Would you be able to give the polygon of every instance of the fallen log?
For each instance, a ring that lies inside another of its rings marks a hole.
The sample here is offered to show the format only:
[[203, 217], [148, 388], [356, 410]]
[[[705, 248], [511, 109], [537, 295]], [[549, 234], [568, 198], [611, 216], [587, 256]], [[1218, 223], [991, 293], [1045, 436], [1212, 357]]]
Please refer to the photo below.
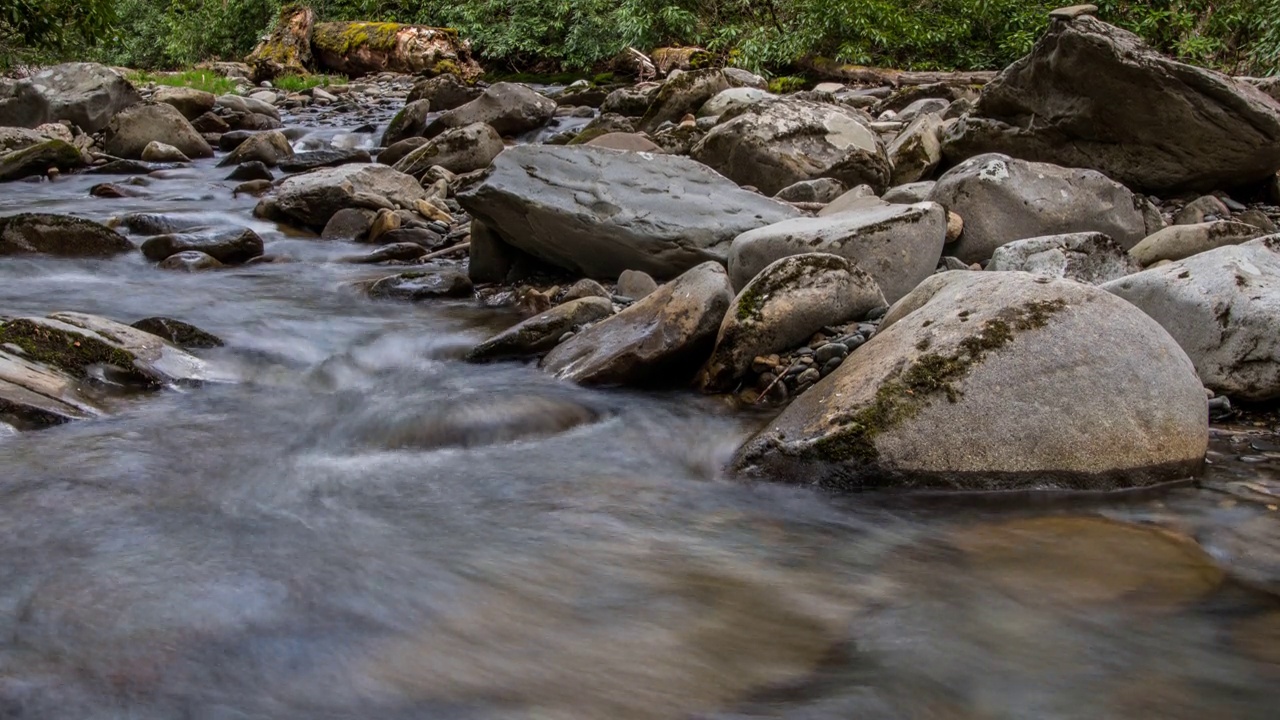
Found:
[[883, 68], [878, 68], [842, 63], [826, 58], [815, 57], [803, 60], [801, 64], [808, 71], [823, 78], [862, 85], [890, 85], [896, 87], [936, 84], [940, 83], [950, 85], [984, 85], [996, 78], [997, 72], [993, 71], [907, 71]]

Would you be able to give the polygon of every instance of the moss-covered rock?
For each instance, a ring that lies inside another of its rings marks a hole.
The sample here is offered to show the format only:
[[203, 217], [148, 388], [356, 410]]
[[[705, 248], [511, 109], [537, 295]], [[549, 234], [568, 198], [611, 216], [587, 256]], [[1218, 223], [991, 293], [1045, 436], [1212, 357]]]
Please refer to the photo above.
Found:
[[79, 150], [71, 144], [59, 139], [50, 139], [28, 147], [0, 155], [0, 181], [7, 181], [35, 175], [45, 175], [52, 167], [65, 171], [84, 166], [84, 161]]
[[470, 45], [459, 38], [456, 30], [385, 22], [361, 22], [331, 22], [315, 24], [311, 37], [314, 56], [321, 67], [329, 71], [356, 77], [384, 71], [433, 75], [453, 74], [465, 80], [474, 80], [484, 72], [471, 56]]
[[269, 81], [283, 75], [297, 75], [306, 74], [312, 62], [311, 44], [315, 17], [314, 11], [306, 7], [288, 6], [281, 11], [276, 28], [255, 49], [246, 59], [255, 82]]
[[877, 335], [743, 447], [735, 459], [736, 470], [751, 476], [850, 490], [876, 488], [990, 490], [1053, 489], [1106, 490], [1138, 486], [1187, 477], [1199, 471], [1207, 444], [1207, 415], [1204, 392], [1188, 358], [1163, 329], [1136, 308], [1093, 286], [1013, 273], [947, 273], [931, 277], [891, 309]]
[[36, 213], [25, 213], [6, 217], [0, 218], [0, 256], [33, 253], [38, 253], [69, 257], [103, 257], [130, 251], [133, 247], [126, 238], [105, 225], [75, 217]]

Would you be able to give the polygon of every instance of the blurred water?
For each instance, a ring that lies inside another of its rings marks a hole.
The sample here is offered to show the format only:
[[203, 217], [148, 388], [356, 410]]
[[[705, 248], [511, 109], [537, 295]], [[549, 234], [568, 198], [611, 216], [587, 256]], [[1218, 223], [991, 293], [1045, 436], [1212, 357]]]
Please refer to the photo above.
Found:
[[[0, 315], [85, 311], [129, 322], [154, 314], [179, 318], [222, 336], [227, 347], [199, 353], [236, 381], [160, 393], [123, 404], [111, 418], [28, 433], [0, 432], [0, 717], [109, 719], [530, 718], [543, 719], [826, 718], [1275, 718], [1280, 696], [1280, 607], [1269, 584], [1276, 520], [1262, 492], [1280, 480], [1275, 458], [1244, 465], [1227, 437], [1219, 441], [1206, 486], [1146, 498], [1061, 505], [916, 504], [732, 482], [719, 471], [738, 443], [766, 418], [736, 415], [714, 401], [687, 395], [588, 390], [560, 384], [521, 364], [467, 366], [461, 352], [516, 316], [458, 300], [414, 305], [373, 302], [354, 287], [388, 270], [332, 262], [369, 248], [292, 235], [249, 216], [254, 199], [232, 199], [222, 170], [206, 161], [149, 184], [150, 198], [90, 199], [91, 177], [5, 185], [0, 211], [67, 212], [102, 220], [134, 211], [193, 215], [252, 227], [288, 262], [191, 275], [161, 272], [137, 255], [106, 261], [0, 258]], [[354, 137], [329, 128], [301, 143]]]

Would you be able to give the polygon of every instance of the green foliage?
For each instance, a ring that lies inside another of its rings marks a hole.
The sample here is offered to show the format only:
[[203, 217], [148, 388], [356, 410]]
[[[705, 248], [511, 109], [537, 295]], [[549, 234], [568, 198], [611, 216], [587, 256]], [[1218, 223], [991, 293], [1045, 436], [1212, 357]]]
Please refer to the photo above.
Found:
[[772, 79], [769, 83], [768, 88], [769, 92], [776, 94], [786, 94], [803, 90], [805, 89], [808, 83], [804, 78], [792, 76], [784, 76]]
[[326, 88], [332, 85], [340, 85], [348, 83], [347, 77], [337, 75], [329, 75], [313, 74], [302, 76], [293, 75], [279, 77], [272, 83], [278, 88], [290, 92], [300, 92], [318, 87]]
[[19, 62], [37, 61], [65, 53], [74, 47], [91, 44], [108, 33], [116, 22], [113, 0], [5, 0], [0, 6], [0, 70]]
[[136, 85], [144, 85], [150, 83], [161, 85], [192, 88], [219, 95], [230, 94], [236, 89], [237, 85], [234, 81], [210, 71], [192, 70], [174, 73], [154, 73], [142, 71], [131, 73], [127, 78]]
[[[499, 71], [599, 71], [629, 45], [644, 51], [666, 45], [698, 45], [713, 52], [713, 61], [778, 75], [792, 74], [806, 57], [819, 56], [850, 63], [910, 69], [1000, 68], [1028, 51], [1047, 24], [1047, 13], [1063, 0], [315, 0], [308, 3], [322, 20], [394, 21], [454, 27]], [[0, 0], [0, 58], [14, 55], [14, 47], [46, 54], [85, 54], [82, 41], [107, 36], [94, 59], [144, 68], [182, 68], [204, 59], [241, 59], [273, 24], [281, 7], [297, 0]], [[1135, 31], [1163, 51], [1193, 63], [1253, 74], [1275, 74], [1280, 63], [1280, 0], [1097, 0], [1101, 18]]]

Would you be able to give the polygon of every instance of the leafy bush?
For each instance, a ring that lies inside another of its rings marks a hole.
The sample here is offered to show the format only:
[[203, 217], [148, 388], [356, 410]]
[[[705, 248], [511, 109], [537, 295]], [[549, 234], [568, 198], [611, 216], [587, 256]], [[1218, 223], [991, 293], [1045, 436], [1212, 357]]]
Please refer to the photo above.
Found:
[[90, 44], [106, 34], [116, 22], [113, 2], [109, 0], [6, 0], [0, 7], [0, 69], [6, 69], [17, 63], [42, 60], [69, 52], [70, 48]]

